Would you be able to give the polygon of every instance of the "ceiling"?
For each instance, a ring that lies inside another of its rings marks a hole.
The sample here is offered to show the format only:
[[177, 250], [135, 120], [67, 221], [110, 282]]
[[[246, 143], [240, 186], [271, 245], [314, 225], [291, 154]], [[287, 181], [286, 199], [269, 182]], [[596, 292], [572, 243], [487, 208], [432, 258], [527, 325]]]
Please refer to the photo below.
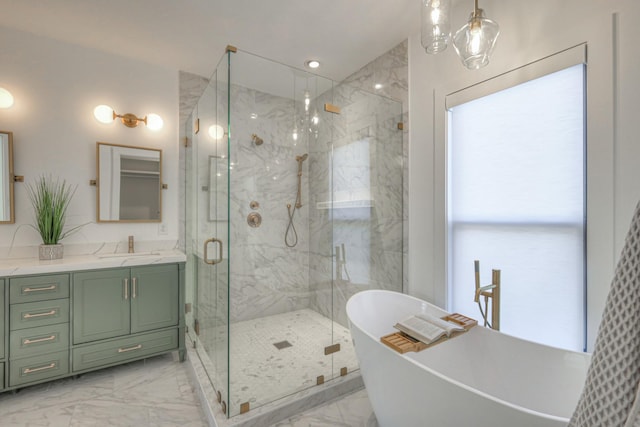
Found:
[[125, 56], [207, 77], [212, 73], [228, 45], [295, 67], [302, 68], [306, 59], [319, 59], [323, 65], [316, 73], [340, 81], [419, 30], [419, 1], [412, 0], [211, 0], [4, 0], [0, 12], [0, 25], [107, 52]]

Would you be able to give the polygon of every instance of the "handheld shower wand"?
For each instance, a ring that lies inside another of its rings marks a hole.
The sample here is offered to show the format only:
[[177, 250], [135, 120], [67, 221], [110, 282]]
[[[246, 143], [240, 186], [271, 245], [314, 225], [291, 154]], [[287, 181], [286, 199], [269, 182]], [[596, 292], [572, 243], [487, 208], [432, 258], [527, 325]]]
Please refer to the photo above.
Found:
[[[297, 232], [293, 223], [294, 214], [296, 210], [302, 208], [301, 197], [301, 186], [302, 172], [303, 162], [308, 158], [308, 154], [306, 153], [300, 156], [296, 156], [295, 159], [298, 163], [297, 182], [297, 190], [295, 203], [293, 208], [291, 204], [287, 204], [287, 207], [289, 219], [285, 234], [285, 242], [286, 246], [291, 247], [297, 246], [298, 238]], [[289, 236], [290, 232], [293, 232], [293, 237], [292, 241], [289, 240]]]
[[295, 205], [296, 209], [298, 209], [302, 207], [301, 200], [301, 186], [302, 168], [303, 162], [308, 158], [308, 154], [306, 152], [304, 155], [300, 156], [296, 156], [296, 160], [298, 163], [298, 171], [297, 175], [298, 179], [297, 190], [298, 188], [297, 193]]

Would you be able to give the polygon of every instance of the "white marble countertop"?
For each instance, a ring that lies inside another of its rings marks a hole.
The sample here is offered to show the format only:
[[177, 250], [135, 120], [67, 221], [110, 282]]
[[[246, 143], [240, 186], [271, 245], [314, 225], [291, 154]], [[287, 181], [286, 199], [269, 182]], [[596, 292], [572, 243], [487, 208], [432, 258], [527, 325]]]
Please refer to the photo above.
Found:
[[138, 266], [182, 262], [187, 261], [184, 253], [178, 250], [171, 250], [160, 250], [132, 253], [104, 253], [84, 255], [65, 255], [61, 260], [42, 261], [34, 257], [0, 259], [0, 277], [7, 277], [23, 275], [41, 274], [110, 268]]

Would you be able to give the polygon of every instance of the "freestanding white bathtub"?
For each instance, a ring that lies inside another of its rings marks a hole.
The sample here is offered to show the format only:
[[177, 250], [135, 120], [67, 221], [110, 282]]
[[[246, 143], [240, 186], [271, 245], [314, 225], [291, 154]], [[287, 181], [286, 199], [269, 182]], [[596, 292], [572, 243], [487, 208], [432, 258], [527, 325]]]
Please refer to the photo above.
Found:
[[390, 291], [371, 290], [361, 292], [350, 298], [347, 304], [347, 313], [363, 380], [380, 427], [515, 427], [566, 426], [576, 405], [583, 386], [591, 355], [558, 349], [515, 338], [480, 326], [449, 340], [419, 352], [399, 353], [380, 342], [380, 337], [396, 331], [392, 326], [398, 321], [417, 313], [427, 313], [440, 316], [448, 314], [434, 305], [407, 295]]

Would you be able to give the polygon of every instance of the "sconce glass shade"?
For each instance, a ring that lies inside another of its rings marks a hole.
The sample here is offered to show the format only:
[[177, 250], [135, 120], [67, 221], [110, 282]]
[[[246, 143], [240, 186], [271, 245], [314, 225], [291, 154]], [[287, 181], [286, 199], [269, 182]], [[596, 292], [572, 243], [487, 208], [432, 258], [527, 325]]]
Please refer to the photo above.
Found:
[[499, 32], [499, 28], [498, 24], [491, 20], [486, 18], [482, 9], [476, 9], [471, 15], [468, 23], [458, 30], [453, 37], [453, 41], [454, 47], [463, 64], [469, 69], [478, 69], [487, 65], [494, 48]]
[[224, 134], [224, 130], [222, 126], [215, 124], [217, 125], [211, 125], [208, 130], [208, 132], [211, 138], [215, 140], [219, 140], [223, 138]]
[[11, 93], [7, 90], [3, 88], [0, 88], [0, 108], [6, 109], [11, 107], [14, 103], [14, 99]]
[[422, 5], [421, 18], [421, 42], [423, 46], [428, 54], [436, 54], [445, 50], [450, 42], [451, 32], [449, 19], [450, 5], [450, 0], [421, 0]]
[[161, 117], [159, 115], [151, 113], [147, 115], [146, 119], [147, 119], [146, 123], [147, 127], [148, 128], [153, 131], [157, 131], [163, 128], [163, 121]]
[[100, 123], [108, 124], [112, 123], [115, 119], [114, 114], [114, 110], [110, 106], [104, 105], [97, 105], [94, 110], [94, 116]]

